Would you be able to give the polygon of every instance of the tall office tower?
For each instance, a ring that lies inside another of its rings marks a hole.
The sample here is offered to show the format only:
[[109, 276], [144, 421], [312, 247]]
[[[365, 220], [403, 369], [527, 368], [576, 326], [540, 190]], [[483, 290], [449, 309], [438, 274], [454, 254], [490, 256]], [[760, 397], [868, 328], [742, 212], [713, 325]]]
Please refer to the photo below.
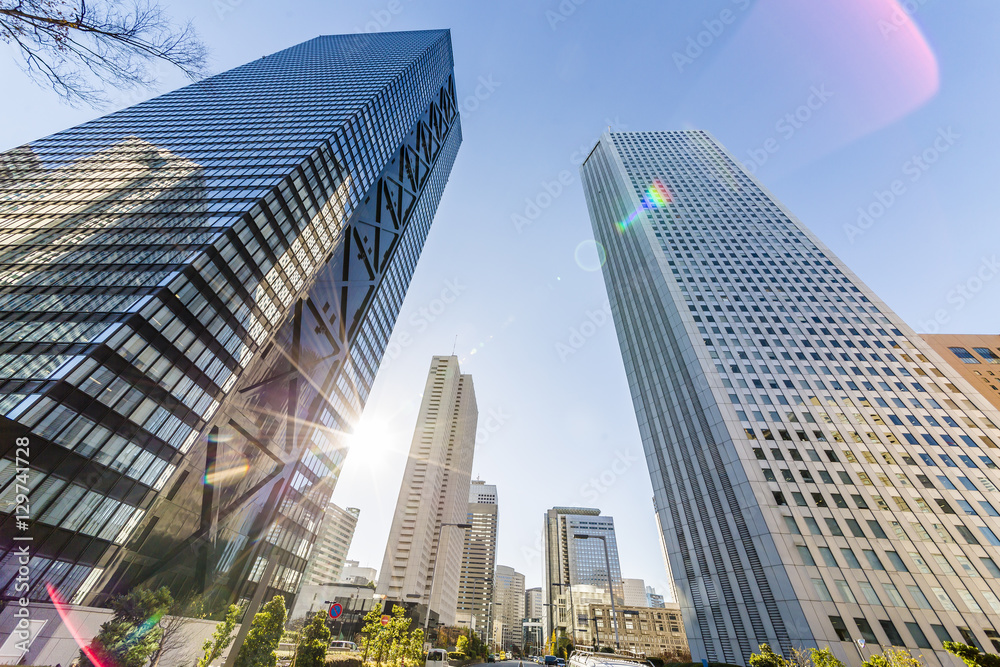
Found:
[[622, 581], [624, 606], [641, 607], [647, 606], [647, 599], [646, 595], [645, 584], [642, 579], [634, 579], [624, 578]]
[[1000, 410], [1000, 335], [952, 334], [922, 334], [922, 336], [941, 357], [976, 388], [980, 390], [981, 394]]
[[[32, 599], [48, 601], [47, 585], [71, 603], [96, 604], [137, 585], [170, 585], [176, 595], [199, 590], [213, 606], [248, 598], [251, 613], [265, 595], [294, 596], [344, 457], [344, 439], [363, 408], [461, 140], [447, 30], [367, 35], [323, 36], [0, 155], [3, 233], [0, 239], [0, 491], [5, 502], [13, 494], [17, 438], [30, 443]], [[0, 592], [10, 598], [18, 565], [11, 537], [19, 533], [10, 504], [1, 502]]]
[[665, 607], [665, 600], [663, 595], [657, 594], [655, 588], [652, 586], [646, 586], [645, 589], [647, 601], [646, 606], [653, 608], [661, 608]]
[[493, 591], [493, 575], [496, 565], [496, 554], [498, 531], [498, 510], [496, 485], [487, 485], [483, 480], [472, 480], [470, 488], [466, 521], [473, 527], [466, 532], [464, 543], [458, 593], [456, 624], [475, 630], [483, 641], [488, 641], [490, 632]]
[[590, 633], [589, 604], [611, 604], [622, 605], [624, 600], [613, 517], [601, 516], [598, 509], [557, 507], [546, 511], [543, 535], [545, 559], [545, 583], [543, 593], [547, 605], [546, 622], [547, 642], [565, 635], [577, 645], [588, 646], [593, 644]]
[[322, 521], [319, 533], [307, 565], [301, 579], [301, 585], [311, 584], [316, 585], [336, 583], [340, 581], [360, 513], [358, 508], [342, 508], [330, 502]]
[[1000, 611], [1000, 508], [996, 409], [890, 309], [706, 132], [605, 133], [581, 168], [594, 234], [607, 253], [604, 275], [652, 481], [656, 506], [694, 659], [742, 663], [764, 641], [786, 654], [794, 647], [831, 645], [840, 660], [859, 665], [856, 638], [879, 646], [904, 645], [944, 660], [940, 642], [946, 638], [1000, 649], [995, 619]]
[[499, 650], [508, 651], [514, 646], [521, 646], [523, 633], [522, 628], [522, 622], [524, 617], [525, 585], [524, 575], [507, 566], [497, 565], [494, 578], [495, 584], [493, 603], [494, 610], [493, 633], [493, 640]]
[[419, 603], [427, 613], [436, 612], [440, 625], [455, 625], [465, 531], [460, 525], [466, 524], [478, 413], [472, 377], [461, 374], [457, 356], [436, 356], [432, 359], [381, 568], [377, 592], [392, 600]]
[[525, 590], [525, 618], [536, 619], [541, 619], [544, 614], [544, 599], [541, 586]]

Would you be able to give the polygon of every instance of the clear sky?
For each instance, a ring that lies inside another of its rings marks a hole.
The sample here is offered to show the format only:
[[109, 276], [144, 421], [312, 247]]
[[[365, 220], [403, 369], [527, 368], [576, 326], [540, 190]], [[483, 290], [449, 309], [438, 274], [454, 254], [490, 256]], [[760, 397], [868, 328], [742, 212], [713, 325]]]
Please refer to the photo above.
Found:
[[[620, 130], [707, 129], [762, 179], [763, 183], [918, 331], [994, 333], [1000, 330], [999, 202], [997, 198], [1000, 86], [1000, 5], [990, 1], [896, 0], [745, 0], [618, 2], [607, 0], [354, 0], [350, 1], [164, 0], [175, 17], [192, 19], [211, 51], [218, 72], [316, 36], [367, 30], [451, 29], [465, 138], [334, 499], [362, 510], [350, 557], [379, 568], [430, 356], [451, 353], [455, 338], [463, 369], [475, 378], [482, 428], [473, 473], [498, 486], [500, 514], [499, 562], [525, 573], [527, 586], [541, 585], [540, 534], [543, 511], [555, 505], [595, 506], [616, 518], [622, 573], [664, 589], [666, 576], [652, 512], [651, 489], [613, 326], [602, 313], [607, 300], [576, 168], [607, 126]], [[12, 147], [98, 115], [93, 109], [71, 109], [31, 83], [6, 57], [0, 63], [5, 91], [0, 148]], [[159, 93], [180, 86], [183, 79], [164, 68]], [[149, 93], [120, 97], [120, 107], [148, 97]]]

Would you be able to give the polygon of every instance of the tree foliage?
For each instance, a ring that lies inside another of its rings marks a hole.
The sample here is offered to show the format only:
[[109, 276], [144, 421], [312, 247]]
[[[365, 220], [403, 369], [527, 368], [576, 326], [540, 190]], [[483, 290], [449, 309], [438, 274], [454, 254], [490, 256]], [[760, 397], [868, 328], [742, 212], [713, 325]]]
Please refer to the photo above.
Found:
[[287, 614], [283, 597], [277, 594], [272, 600], [265, 604], [254, 617], [249, 631], [236, 659], [235, 667], [275, 667], [277, 660], [276, 650], [281, 639]]
[[425, 640], [424, 632], [422, 628], [417, 628], [410, 633], [410, 638], [408, 644], [408, 648], [406, 658], [418, 664], [422, 663], [423, 651], [423, 647]]
[[466, 656], [470, 655], [469, 652], [469, 638], [463, 635], [458, 637], [456, 641], [456, 651]]
[[812, 662], [815, 667], [845, 667], [841, 661], [835, 657], [829, 647], [821, 649], [811, 649], [810, 654]]
[[227, 610], [225, 620], [217, 625], [211, 637], [205, 641], [202, 647], [204, 655], [197, 661], [197, 667], [208, 667], [220, 657], [233, 640], [233, 632], [237, 624], [240, 612], [240, 608], [236, 605], [230, 605]]
[[331, 632], [326, 622], [325, 613], [319, 612], [314, 615], [309, 623], [303, 628], [298, 645], [296, 663], [296, 667], [323, 667], [325, 660], [326, 651], [330, 644]]
[[788, 663], [782, 655], [774, 653], [770, 646], [765, 643], [759, 645], [759, 652], [751, 655], [749, 659], [749, 663], [750, 667], [788, 667]]
[[958, 657], [969, 667], [1000, 667], [1000, 655], [982, 652], [976, 647], [958, 642], [946, 641], [943, 644], [943, 648], [947, 651]]
[[190, 23], [176, 27], [155, 0], [28, 0], [0, 0], [0, 39], [16, 47], [22, 69], [37, 82], [50, 87], [67, 102], [100, 105], [107, 102], [108, 89], [132, 89], [149, 86], [155, 82], [154, 63], [162, 61], [177, 67], [192, 80], [205, 73], [207, 52]]
[[920, 659], [912, 655], [909, 651], [904, 648], [888, 647], [880, 654], [874, 654], [867, 660], [862, 663], [864, 667], [922, 667], [922, 663]]
[[117, 667], [144, 667], [159, 647], [163, 631], [157, 624], [173, 603], [173, 599], [166, 586], [154, 591], [142, 588], [136, 589], [112, 599], [113, 616], [101, 626], [100, 630], [87, 649], [80, 652], [80, 667], [110, 666]]

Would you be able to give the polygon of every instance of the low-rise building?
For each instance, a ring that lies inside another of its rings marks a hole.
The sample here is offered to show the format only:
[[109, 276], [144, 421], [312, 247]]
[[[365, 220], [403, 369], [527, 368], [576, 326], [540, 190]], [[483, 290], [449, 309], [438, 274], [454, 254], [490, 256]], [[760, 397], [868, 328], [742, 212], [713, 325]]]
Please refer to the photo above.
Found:
[[[668, 658], [690, 654], [685, 634], [679, 604], [668, 604], [663, 608], [654, 608], [626, 606], [622, 607], [616, 606], [618, 637], [620, 649], [643, 653], [647, 656]], [[610, 605], [592, 603], [589, 607], [589, 621], [591, 633], [598, 647], [615, 645], [615, 625], [612, 621], [612, 610]]]
[[369, 567], [361, 567], [358, 560], [347, 560], [344, 564], [339, 583], [347, 583], [361, 585], [366, 585], [377, 582], [377, 569]]

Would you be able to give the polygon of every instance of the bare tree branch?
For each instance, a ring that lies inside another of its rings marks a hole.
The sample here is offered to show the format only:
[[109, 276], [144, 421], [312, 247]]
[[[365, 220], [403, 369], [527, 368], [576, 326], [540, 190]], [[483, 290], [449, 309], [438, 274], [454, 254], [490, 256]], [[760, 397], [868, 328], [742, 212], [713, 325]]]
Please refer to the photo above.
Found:
[[107, 103], [109, 89], [116, 90], [150, 87], [156, 78], [151, 66], [158, 61], [164, 61], [175, 66], [193, 80], [205, 75], [207, 52], [190, 23], [176, 27], [155, 0], [103, 0], [87, 5], [85, 0], [0, 0], [0, 39], [16, 48], [22, 67], [36, 82], [49, 87], [71, 104], [85, 103], [97, 107]]

